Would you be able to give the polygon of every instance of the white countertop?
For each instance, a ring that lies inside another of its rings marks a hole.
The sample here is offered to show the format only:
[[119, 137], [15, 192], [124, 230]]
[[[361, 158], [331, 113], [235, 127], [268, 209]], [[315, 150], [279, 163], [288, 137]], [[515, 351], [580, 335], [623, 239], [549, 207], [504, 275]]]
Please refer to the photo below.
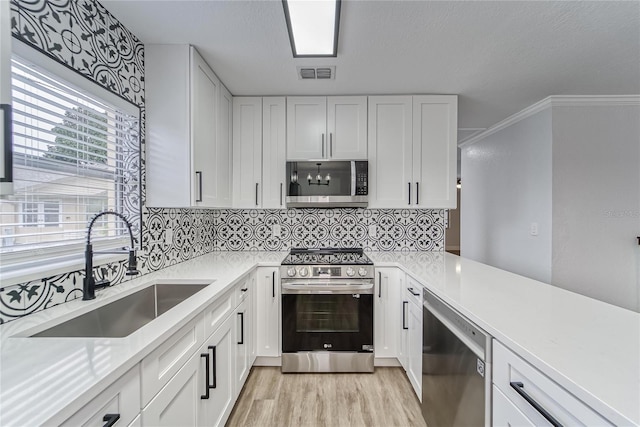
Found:
[[[96, 300], [90, 302], [76, 300], [0, 326], [0, 425], [38, 425], [53, 419], [62, 420], [84, 405], [105, 387], [127, 371], [255, 266], [278, 266], [286, 254], [282, 252], [214, 252], [99, 292]], [[407, 253], [369, 252], [376, 266], [399, 266], [442, 299], [612, 422], [619, 425], [640, 424], [640, 314], [614, 306], [450, 254], [438, 252], [413, 252]], [[39, 326], [56, 324], [134, 291], [147, 284], [162, 280], [213, 282], [194, 299], [188, 300], [126, 338], [18, 338], [14, 337]]]

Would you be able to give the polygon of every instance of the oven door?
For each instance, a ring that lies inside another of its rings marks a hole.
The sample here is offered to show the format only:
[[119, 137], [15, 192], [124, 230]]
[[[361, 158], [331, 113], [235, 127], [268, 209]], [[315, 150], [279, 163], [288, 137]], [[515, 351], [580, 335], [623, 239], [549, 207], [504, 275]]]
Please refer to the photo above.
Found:
[[290, 282], [282, 284], [282, 353], [318, 351], [373, 352], [373, 282], [359, 280], [338, 282], [328, 281]]

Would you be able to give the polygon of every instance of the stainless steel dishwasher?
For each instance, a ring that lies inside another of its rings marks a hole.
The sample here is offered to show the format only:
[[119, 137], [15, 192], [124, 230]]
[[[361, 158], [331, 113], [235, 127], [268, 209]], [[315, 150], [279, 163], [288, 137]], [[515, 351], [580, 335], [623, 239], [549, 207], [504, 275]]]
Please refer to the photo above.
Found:
[[465, 426], [491, 426], [491, 337], [454, 310], [430, 292], [424, 289], [423, 313], [422, 413], [428, 427]]

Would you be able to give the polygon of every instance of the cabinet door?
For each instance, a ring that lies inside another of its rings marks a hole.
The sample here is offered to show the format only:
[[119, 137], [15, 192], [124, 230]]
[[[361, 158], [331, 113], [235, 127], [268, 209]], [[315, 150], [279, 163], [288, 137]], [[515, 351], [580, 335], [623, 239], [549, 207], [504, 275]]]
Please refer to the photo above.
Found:
[[119, 425], [127, 425], [132, 422], [140, 412], [140, 385], [139, 366], [136, 365], [81, 409], [63, 423], [62, 426], [76, 427], [79, 426], [101, 426], [105, 424], [104, 417], [107, 415], [115, 415], [119, 416]]
[[398, 358], [402, 367], [407, 371], [409, 367], [408, 362], [408, 356], [409, 350], [408, 346], [409, 340], [409, 301], [407, 297], [406, 284], [406, 274], [400, 272], [398, 276], [398, 282], [400, 286], [400, 300], [398, 303], [398, 307], [400, 311], [398, 328], [396, 329], [399, 333], [400, 340], [398, 352]]
[[200, 207], [215, 207], [217, 192], [217, 175], [216, 167], [218, 162], [216, 150], [217, 144], [217, 119], [220, 85], [219, 81], [211, 69], [194, 48], [191, 48], [191, 131], [193, 171], [192, 176], [192, 205]]
[[258, 277], [256, 292], [257, 297], [256, 318], [256, 334], [257, 356], [266, 357], [276, 357], [280, 356], [280, 334], [281, 332], [279, 319], [280, 313], [280, 292], [278, 268], [272, 267], [267, 268], [259, 268], [257, 273]]
[[492, 398], [493, 402], [492, 407], [492, 425], [496, 427], [523, 426], [530, 427], [536, 427], [536, 424], [528, 418], [494, 385], [492, 388]]
[[10, 2], [8, 1], [0, 1], [0, 105], [0, 194], [11, 194], [11, 189], [12, 171], [9, 169], [11, 164], [8, 160], [12, 155], [12, 143], [10, 134], [5, 135], [5, 130], [10, 124], [11, 117], [6, 110], [8, 110], [11, 103], [11, 47]]
[[233, 102], [233, 204], [234, 208], [260, 208], [262, 201], [260, 196], [262, 169], [262, 99], [258, 97], [234, 97]]
[[400, 335], [398, 334], [400, 317], [401, 288], [398, 279], [398, 270], [394, 268], [380, 268], [376, 270], [376, 279], [374, 301], [374, 346], [376, 358], [399, 358]]
[[414, 199], [410, 200], [410, 189], [412, 178], [412, 96], [375, 96], [369, 97], [368, 142], [369, 172], [369, 208], [405, 208], [410, 206]]
[[173, 426], [199, 426], [210, 425], [205, 415], [206, 406], [210, 401], [201, 398], [207, 392], [206, 371], [207, 359], [203, 356], [207, 352], [204, 346], [194, 354], [188, 360], [166, 385], [151, 401], [142, 411], [142, 422], [144, 426], [164, 427]]
[[285, 175], [286, 161], [286, 99], [283, 97], [265, 97], [263, 100], [263, 126], [262, 139], [263, 155], [262, 194], [263, 199], [262, 207], [268, 209], [285, 209], [285, 186], [287, 183]]
[[455, 209], [457, 204], [456, 190], [457, 168], [457, 95], [444, 95], [440, 96], [426, 95], [413, 97], [413, 177], [414, 193], [412, 197], [416, 207], [427, 208], [450, 208]]
[[287, 97], [287, 160], [298, 160], [319, 159], [326, 158], [328, 151], [327, 144], [326, 125], [327, 101], [326, 97]]
[[251, 295], [236, 308], [236, 336], [235, 340], [236, 354], [236, 374], [235, 378], [236, 396], [240, 391], [249, 374], [251, 366], [251, 351], [252, 353], [251, 343], [253, 338], [251, 324], [252, 319], [251, 306]]
[[224, 425], [233, 408], [236, 396], [234, 383], [235, 363], [235, 316], [229, 316], [210, 338], [207, 339], [202, 352], [208, 352], [213, 356], [213, 346], [215, 349], [215, 360], [212, 356], [211, 362], [209, 383], [213, 385], [215, 376], [215, 388], [210, 389], [210, 395], [205, 408], [205, 414], [206, 425], [220, 426]]
[[346, 97], [327, 97], [327, 121], [328, 143], [327, 151], [324, 157], [337, 160], [367, 160], [367, 96], [348, 96]]
[[218, 117], [218, 134], [216, 142], [216, 168], [215, 175], [216, 179], [215, 188], [215, 198], [213, 202], [216, 207], [226, 207], [228, 208], [232, 206], [232, 140], [233, 118], [233, 98], [224, 85], [220, 85], [220, 91]]

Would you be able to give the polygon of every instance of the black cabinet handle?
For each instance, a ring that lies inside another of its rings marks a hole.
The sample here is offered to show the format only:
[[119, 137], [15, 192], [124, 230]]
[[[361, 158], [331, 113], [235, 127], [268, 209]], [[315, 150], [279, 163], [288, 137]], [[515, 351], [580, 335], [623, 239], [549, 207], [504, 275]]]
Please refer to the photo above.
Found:
[[258, 206], [258, 197], [259, 187], [259, 183], [256, 183], [255, 196], [255, 205]]
[[322, 133], [321, 140], [321, 155], [322, 153], [321, 157], [324, 158], [325, 156], [325, 135], [326, 134]]
[[104, 414], [103, 421], [107, 423], [102, 427], [110, 427], [114, 425], [120, 418], [120, 414]]
[[212, 369], [213, 371], [212, 384], [208, 386], [208, 389], [215, 389], [217, 386], [217, 369], [216, 350], [216, 346], [208, 346], [208, 349], [212, 351]]
[[284, 205], [283, 204], [283, 183], [280, 183], [280, 206]]
[[382, 281], [381, 272], [379, 272], [379, 290], [378, 297], [381, 298], [381, 291]]
[[548, 412], [527, 393], [524, 390], [524, 386], [522, 382], [510, 382], [510, 386], [548, 421], [555, 427], [562, 427], [562, 424], [560, 423]]
[[330, 137], [329, 150], [329, 157], [332, 157], [332, 133], [330, 133]]
[[419, 203], [419, 182], [416, 182], [416, 205], [420, 204]]
[[637, 237], [638, 241], [638, 245], [640, 245], [640, 236]]
[[4, 134], [0, 135], [0, 150], [4, 150], [4, 178], [0, 178], [1, 181], [10, 183], [13, 182], [13, 145], [12, 138], [13, 140], [12, 119], [12, 106], [9, 104], [0, 104], [0, 110], [2, 110], [0, 120], [2, 120], [4, 125]]
[[241, 345], [244, 344], [244, 312], [239, 312], [238, 315], [240, 316], [241, 328], [241, 336], [240, 340], [237, 344]]
[[210, 373], [210, 357], [209, 353], [202, 353], [200, 356], [205, 359], [205, 394], [200, 396], [202, 400], [207, 399], [209, 399], [210, 395], [209, 393], [210, 387], [209, 383]]
[[241, 292], [246, 292], [248, 289], [249, 288], [241, 288]]
[[409, 181], [408, 186], [408, 205], [411, 205], [411, 184]]
[[409, 288], [407, 288], [411, 294], [415, 296], [419, 296], [420, 295], [419, 291], [418, 293], [414, 292], [414, 289], [411, 287]]
[[272, 297], [275, 298], [275, 272], [276, 271], [272, 272]]
[[202, 193], [203, 195], [202, 188], [202, 173], [201, 171], [197, 171], [195, 172], [198, 178], [198, 193], [199, 195], [197, 199], [196, 198], [196, 202], [202, 202], [203, 200], [203, 198]]
[[403, 301], [402, 318], [402, 328], [406, 330], [410, 329], [408, 327], [407, 325], [406, 327], [406, 311], [405, 307], [409, 304], [408, 303], [407, 301]]

